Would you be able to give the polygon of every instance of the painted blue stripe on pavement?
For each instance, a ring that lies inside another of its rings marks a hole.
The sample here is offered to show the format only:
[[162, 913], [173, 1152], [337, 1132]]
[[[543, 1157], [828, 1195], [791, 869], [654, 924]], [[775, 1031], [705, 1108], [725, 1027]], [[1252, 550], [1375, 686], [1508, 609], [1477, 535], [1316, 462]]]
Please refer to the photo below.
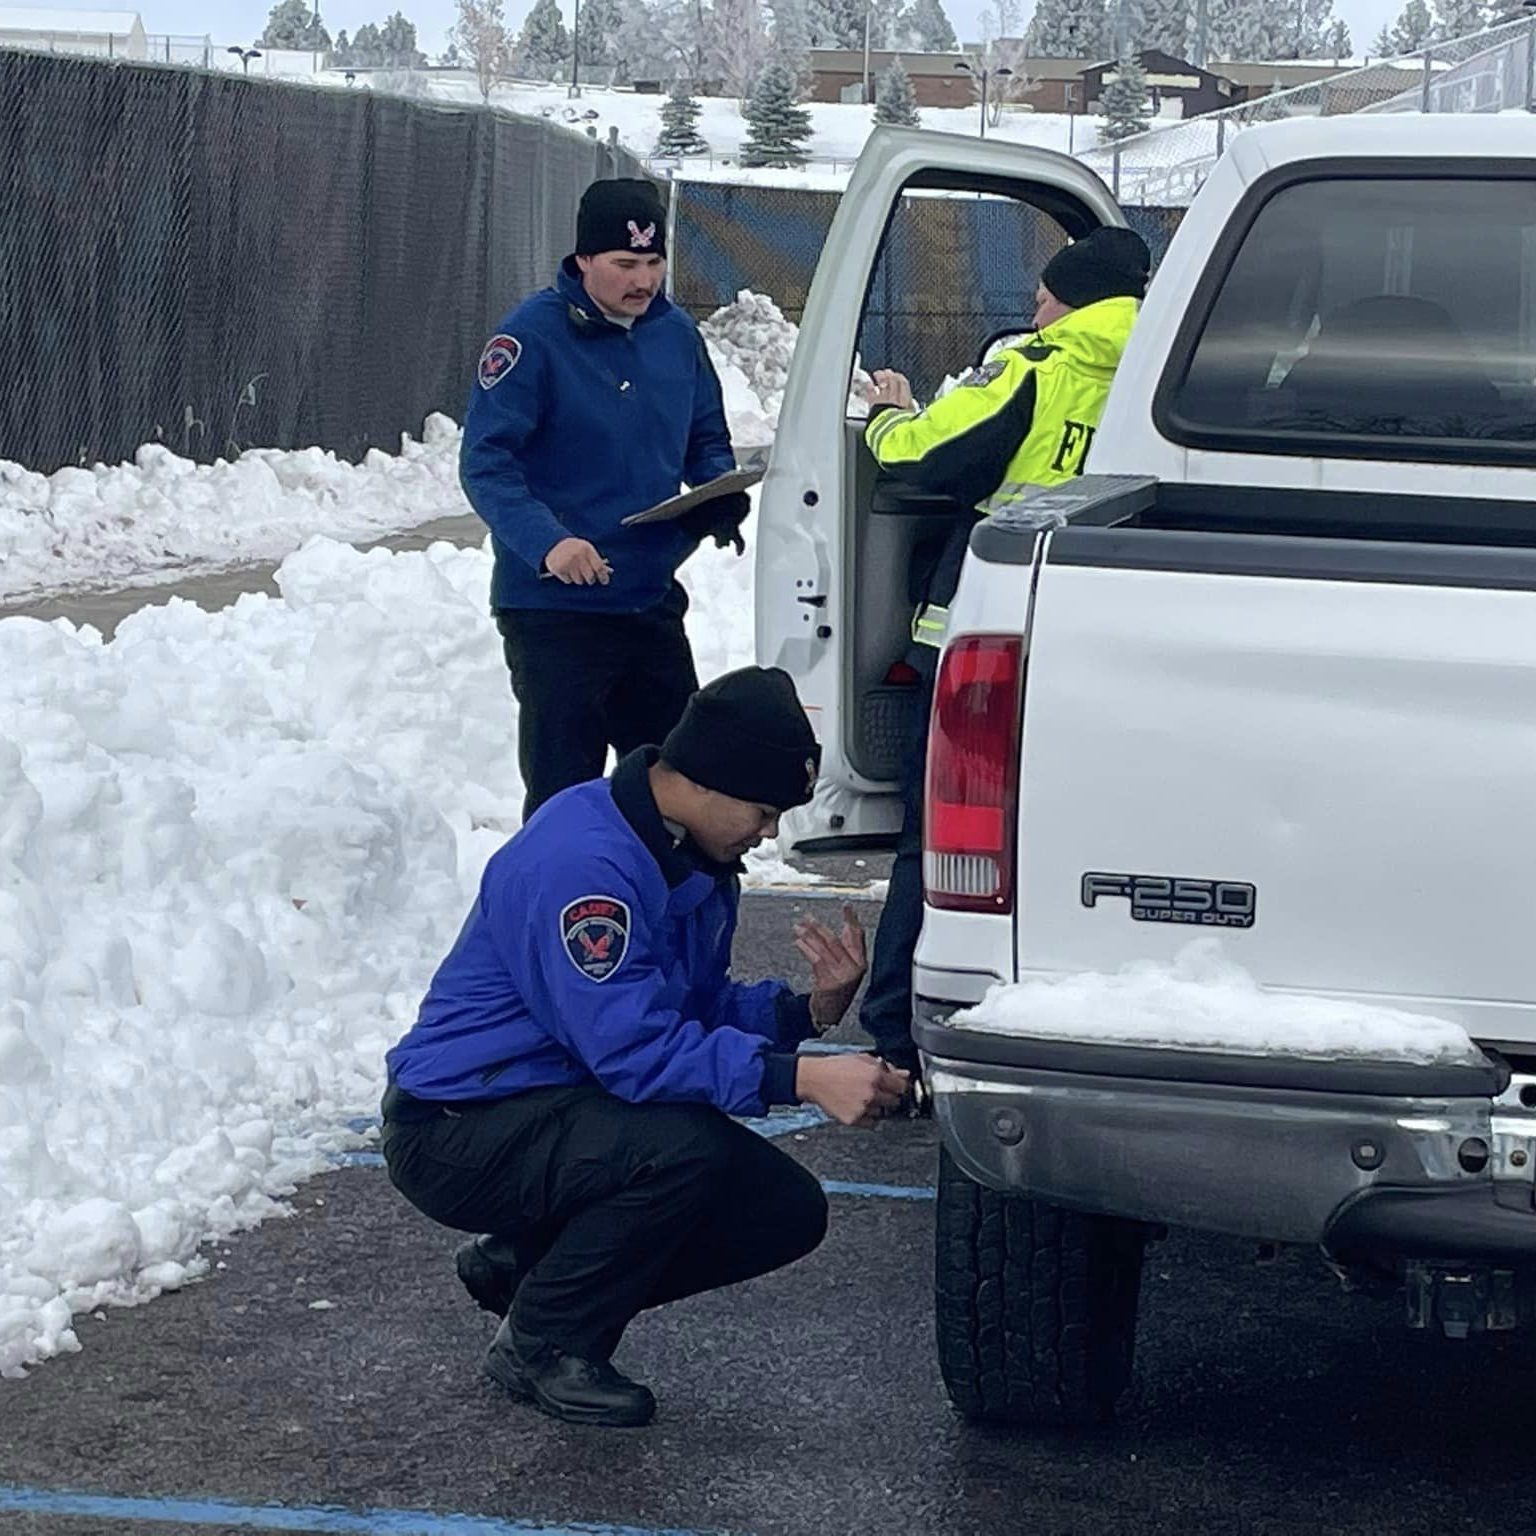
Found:
[[[927, 1200], [936, 1197], [932, 1186], [905, 1186], [877, 1183], [854, 1182], [823, 1179], [821, 1183], [824, 1190], [829, 1194], [859, 1197], [913, 1200]], [[337, 1154], [333, 1160], [338, 1166], [353, 1167], [383, 1167], [385, 1162], [379, 1153], [360, 1151]]]
[[582, 1522], [547, 1525], [518, 1519], [380, 1508], [355, 1512], [331, 1506], [248, 1505], [215, 1499], [167, 1499], [109, 1496], [0, 1485], [0, 1511], [73, 1517], [284, 1532], [310, 1532], [333, 1536], [704, 1536], [701, 1532]]
[[906, 1200], [930, 1200], [936, 1197], [936, 1189], [930, 1186], [902, 1186], [885, 1184], [822, 1180], [822, 1187], [827, 1193], [860, 1197]]

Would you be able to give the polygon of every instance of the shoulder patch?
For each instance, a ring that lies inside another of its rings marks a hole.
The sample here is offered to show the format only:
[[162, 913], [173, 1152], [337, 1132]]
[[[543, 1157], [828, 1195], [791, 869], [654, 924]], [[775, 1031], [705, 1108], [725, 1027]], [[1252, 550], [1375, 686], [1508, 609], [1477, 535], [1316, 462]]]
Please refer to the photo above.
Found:
[[509, 374], [520, 360], [522, 349], [520, 342], [510, 335], [499, 334], [492, 337], [483, 350], [477, 368], [478, 381], [482, 389], [489, 390]]
[[627, 952], [631, 928], [631, 913], [628, 904], [612, 896], [592, 895], [573, 900], [562, 911], [559, 918], [560, 935], [563, 946], [572, 963], [582, 975], [595, 982], [604, 982], [617, 971]]
[[985, 387], [1001, 377], [1007, 366], [1002, 360], [994, 359], [971, 370], [960, 379], [958, 387]]

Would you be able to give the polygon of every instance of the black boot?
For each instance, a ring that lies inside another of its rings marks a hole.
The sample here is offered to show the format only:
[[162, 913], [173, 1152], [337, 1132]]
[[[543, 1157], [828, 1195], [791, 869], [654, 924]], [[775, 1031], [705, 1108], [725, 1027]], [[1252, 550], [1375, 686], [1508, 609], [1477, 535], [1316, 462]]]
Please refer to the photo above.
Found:
[[589, 1360], [545, 1346], [531, 1348], [518, 1345], [509, 1320], [502, 1323], [482, 1364], [486, 1374], [518, 1399], [531, 1401], [549, 1416], [571, 1423], [609, 1427], [637, 1427], [649, 1423], [655, 1414], [655, 1398], [647, 1388], [626, 1378], [606, 1361]]
[[455, 1255], [455, 1265], [459, 1278], [472, 1299], [483, 1309], [502, 1318], [506, 1315], [526, 1270], [518, 1261], [507, 1242], [490, 1235], [483, 1235], [459, 1247]]

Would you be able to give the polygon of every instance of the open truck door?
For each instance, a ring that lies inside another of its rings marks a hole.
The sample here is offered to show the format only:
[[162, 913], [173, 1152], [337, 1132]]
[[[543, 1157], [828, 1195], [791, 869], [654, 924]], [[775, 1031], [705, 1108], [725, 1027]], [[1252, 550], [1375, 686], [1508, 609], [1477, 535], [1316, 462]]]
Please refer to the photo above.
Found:
[[912, 377], [920, 402], [970, 366], [998, 333], [1029, 330], [1040, 268], [1064, 243], [1125, 219], [1105, 184], [1082, 162], [1057, 152], [995, 140], [882, 127], [868, 141], [832, 221], [806, 303], [758, 512], [755, 577], [756, 651], [760, 665], [784, 667], [793, 678], [823, 746], [822, 778], [814, 803], [785, 820], [785, 842], [806, 851], [891, 845], [900, 826], [899, 764], [917, 691], [902, 673], [912, 616], [908, 577], [915, 549], [942, 534], [962, 508], [931, 498], [913, 498], [877, 481], [876, 466], [863, 441], [865, 413], [856, 413], [855, 366], [896, 368]]

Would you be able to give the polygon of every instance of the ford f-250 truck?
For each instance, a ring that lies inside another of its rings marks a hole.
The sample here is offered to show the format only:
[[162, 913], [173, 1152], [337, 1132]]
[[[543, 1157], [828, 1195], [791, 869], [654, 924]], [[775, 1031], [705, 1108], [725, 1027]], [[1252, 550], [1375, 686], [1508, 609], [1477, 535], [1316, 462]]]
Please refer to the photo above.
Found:
[[[1404, 1296], [1409, 1323], [1457, 1336], [1536, 1323], [1536, 137], [1530, 118], [1361, 116], [1265, 124], [1238, 134], [1194, 201], [1156, 272], [1081, 479], [975, 525], [938, 673], [927, 768], [925, 921], [915, 969], [915, 1032], [942, 1137], [937, 1216], [936, 1321], [941, 1373], [959, 1410], [976, 1418], [1072, 1426], [1106, 1418], [1130, 1380], [1144, 1244], [1162, 1228], [1180, 1227], [1318, 1249], [1346, 1283]], [[910, 606], [903, 581], [913, 543], [958, 511], [883, 490], [843, 406], [864, 297], [884, 231], [900, 199], [947, 190], [1020, 200], [1072, 237], [1123, 216], [1102, 184], [1077, 161], [1015, 146], [892, 132], [876, 136], [851, 180], [810, 294], [761, 506], [757, 578], [759, 659], [791, 669], [823, 736], [825, 783], [793, 835], [806, 848], [887, 837], [899, 819], [891, 741]], [[1027, 1006], [972, 1022], [997, 988], [1169, 963], [1204, 934], [1273, 1001], [1333, 999], [1459, 1026], [1466, 1050], [1430, 1060], [1393, 1050], [1267, 1049], [1032, 1031]]]

